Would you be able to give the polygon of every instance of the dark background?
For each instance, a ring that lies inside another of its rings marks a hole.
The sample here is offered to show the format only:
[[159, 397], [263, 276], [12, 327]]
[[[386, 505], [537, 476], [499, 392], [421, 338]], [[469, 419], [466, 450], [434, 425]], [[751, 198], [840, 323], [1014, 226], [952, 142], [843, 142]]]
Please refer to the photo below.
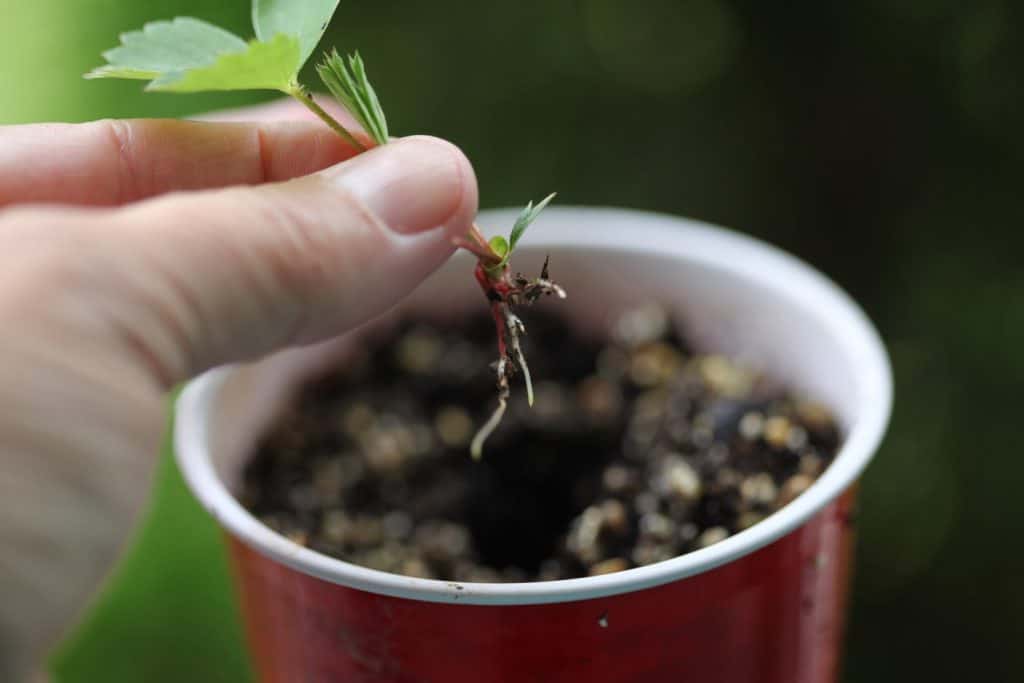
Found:
[[[483, 206], [518, 205], [557, 189], [562, 204], [609, 204], [675, 213], [733, 227], [791, 250], [832, 277], [862, 304], [886, 338], [896, 370], [896, 405], [890, 436], [864, 480], [862, 524], [846, 665], [846, 681], [1018, 681], [1024, 664], [1024, 592], [1020, 510], [1024, 495], [1024, 460], [1019, 446], [1024, 414], [1016, 384], [1023, 371], [1024, 273], [1021, 261], [1024, 47], [1019, 36], [1021, 6], [1008, 0], [870, 0], [861, 2], [721, 0], [344, 0], [324, 44], [362, 52], [396, 135], [425, 131], [460, 144], [476, 165]], [[167, 461], [150, 520], [116, 580], [88, 621], [56, 658], [59, 681], [237, 680], [248, 675], [216, 532], [189, 497]], [[0, 123], [185, 114], [254, 100], [251, 95], [142, 95], [139, 82], [83, 82], [78, 75], [99, 63], [98, 53], [147, 20], [191, 13], [249, 37], [248, 1], [0, 0]]]

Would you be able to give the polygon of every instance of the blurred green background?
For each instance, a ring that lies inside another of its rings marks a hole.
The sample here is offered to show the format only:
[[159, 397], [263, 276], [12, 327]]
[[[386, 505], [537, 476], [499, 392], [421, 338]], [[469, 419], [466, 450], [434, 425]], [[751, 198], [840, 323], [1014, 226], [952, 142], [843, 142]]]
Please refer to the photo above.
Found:
[[[363, 52], [395, 133], [427, 132], [453, 139], [476, 164], [484, 206], [516, 204], [557, 187], [562, 204], [612, 204], [676, 213], [738, 228], [787, 248], [828, 273], [859, 300], [884, 333], [895, 365], [898, 398], [891, 433], [864, 483], [861, 534], [845, 676], [846, 681], [1018, 681], [1024, 668], [1024, 565], [1019, 514], [1024, 468], [1019, 452], [1020, 400], [1011, 378], [1024, 376], [1024, 268], [1020, 265], [1024, 82], [1021, 5], [1007, 0], [867, 0], [856, 2], [725, 0], [361, 0], [345, 0], [325, 42]], [[154, 508], [139, 541], [89, 621], [54, 659], [59, 681], [240, 681], [249, 676], [217, 532], [191, 499], [166, 458]], [[0, 0], [0, 123], [185, 114], [253, 101], [251, 95], [207, 96], [142, 95], [139, 83], [81, 81], [118, 33], [151, 19], [191, 13], [249, 36], [248, 0]]]

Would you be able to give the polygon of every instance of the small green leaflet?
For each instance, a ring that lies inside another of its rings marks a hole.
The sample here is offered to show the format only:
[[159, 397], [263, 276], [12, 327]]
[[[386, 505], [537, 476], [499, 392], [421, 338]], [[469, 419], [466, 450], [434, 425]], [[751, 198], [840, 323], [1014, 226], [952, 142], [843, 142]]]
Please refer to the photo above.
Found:
[[300, 65], [305, 63], [316, 47], [339, 4], [339, 0], [252, 0], [252, 22], [257, 39], [267, 42], [277, 34], [283, 34], [297, 37], [299, 41]]
[[490, 269], [497, 271], [507, 265], [518, 242], [528, 227], [555, 196], [558, 193], [552, 193], [535, 206], [531, 200], [519, 215], [513, 227], [508, 240], [501, 236], [495, 236], [489, 242], [491, 248], [501, 261]]
[[356, 119], [377, 144], [387, 144], [389, 137], [386, 118], [373, 88], [368, 79], [363, 62], [358, 53], [348, 56], [348, 63], [336, 50], [332, 50], [317, 67], [318, 74], [331, 93]]
[[299, 42], [296, 37], [278, 34], [269, 42], [255, 41], [247, 43], [237, 36], [206, 22], [182, 16], [171, 21], [159, 21], [146, 24], [142, 30], [123, 34], [120, 46], [103, 53], [109, 63], [86, 74], [86, 78], [130, 78], [152, 80], [146, 90], [178, 92], [259, 89], [286, 90], [292, 86], [301, 64]]
[[489, 245], [495, 254], [504, 261], [508, 258], [510, 251], [510, 247], [508, 241], [502, 236], [498, 235], [493, 237], [489, 240]]
[[541, 212], [556, 195], [558, 193], [552, 193], [535, 206], [530, 202], [519, 215], [510, 234], [509, 243], [509, 253], [514, 250], [519, 240], [525, 231]]
[[519, 215], [507, 240], [501, 235], [492, 237], [488, 243], [494, 255], [501, 260], [492, 266], [487, 267], [488, 272], [499, 272], [507, 265], [518, 242], [528, 227], [537, 217], [556, 195], [558, 193], [553, 193], [534, 206], [531, 200]]

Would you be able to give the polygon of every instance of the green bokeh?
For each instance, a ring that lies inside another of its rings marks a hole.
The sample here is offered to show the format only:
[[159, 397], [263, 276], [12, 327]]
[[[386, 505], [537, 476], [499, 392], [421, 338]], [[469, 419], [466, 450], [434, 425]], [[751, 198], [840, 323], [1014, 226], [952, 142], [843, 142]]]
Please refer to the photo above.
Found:
[[[560, 203], [631, 206], [686, 215], [737, 228], [789, 249], [829, 274], [862, 303], [887, 339], [895, 366], [898, 397], [890, 436], [864, 481], [861, 533], [847, 660], [847, 681], [1009, 681], [1024, 671], [1024, 553], [1020, 546], [1020, 381], [1024, 376], [1024, 286], [1021, 175], [1024, 160], [1022, 7], [1007, 0], [866, 0], [856, 3], [768, 3], [761, 0], [490, 0], [374, 0], [345, 0], [325, 42], [362, 51], [395, 133], [427, 132], [453, 139], [475, 163], [484, 206], [518, 204], [557, 188]], [[239, 680], [246, 675], [217, 536], [167, 464], [149, 525], [89, 627], [58, 661], [63, 681]], [[251, 95], [143, 95], [138, 84], [81, 80], [119, 33], [151, 19], [193, 14], [249, 36], [247, 1], [4, 0], [0, 22], [0, 123], [182, 114], [252, 101]]]

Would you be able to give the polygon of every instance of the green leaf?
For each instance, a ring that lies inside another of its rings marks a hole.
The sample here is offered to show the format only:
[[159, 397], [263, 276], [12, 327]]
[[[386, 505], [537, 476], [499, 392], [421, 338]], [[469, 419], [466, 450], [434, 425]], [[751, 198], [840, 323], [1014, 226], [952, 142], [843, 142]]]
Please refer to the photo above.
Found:
[[358, 53], [348, 56], [348, 63], [335, 49], [325, 57], [325, 61], [316, 67], [322, 80], [332, 94], [352, 115], [377, 144], [386, 144], [389, 139], [387, 121], [376, 94], [366, 75], [364, 64]]
[[298, 38], [277, 33], [269, 42], [253, 41], [248, 44], [243, 52], [223, 54], [211, 65], [180, 72], [168, 73], [150, 83], [146, 90], [174, 92], [192, 92], [216, 90], [242, 90], [263, 89], [287, 91], [295, 85], [298, 71], [301, 66]]
[[556, 195], [556, 193], [552, 193], [535, 206], [530, 202], [519, 215], [510, 234], [509, 243], [509, 255], [514, 250], [518, 242], [528, 227], [537, 217], [540, 213]]
[[143, 80], [150, 80], [159, 76], [161, 72], [127, 67], [120, 67], [108, 64], [93, 69], [85, 74], [83, 78], [90, 79], [115, 78], [120, 79]]
[[495, 254], [504, 261], [510, 253], [510, 246], [508, 241], [501, 235], [492, 237], [489, 241], [489, 245]]
[[260, 41], [268, 41], [278, 34], [284, 34], [297, 37], [299, 41], [300, 57], [300, 68], [310, 56], [320, 40], [339, 4], [339, 0], [252, 0], [252, 21], [256, 36]]
[[108, 63], [86, 74], [86, 78], [118, 78], [151, 79], [167, 73], [182, 71], [211, 64], [222, 54], [246, 50], [246, 42], [230, 32], [203, 21], [188, 17], [180, 17], [170, 21], [159, 21], [148, 23], [140, 30], [125, 33], [120, 36], [121, 45], [102, 53]]
[[151, 80], [146, 90], [178, 92], [260, 89], [287, 90], [293, 85], [300, 66], [299, 40], [295, 37], [279, 34], [268, 42], [254, 41], [247, 43], [234, 34], [197, 19], [184, 17], [146, 24], [142, 30], [121, 35], [122, 45], [103, 53], [109, 63], [86, 74], [86, 78], [121, 78]]

